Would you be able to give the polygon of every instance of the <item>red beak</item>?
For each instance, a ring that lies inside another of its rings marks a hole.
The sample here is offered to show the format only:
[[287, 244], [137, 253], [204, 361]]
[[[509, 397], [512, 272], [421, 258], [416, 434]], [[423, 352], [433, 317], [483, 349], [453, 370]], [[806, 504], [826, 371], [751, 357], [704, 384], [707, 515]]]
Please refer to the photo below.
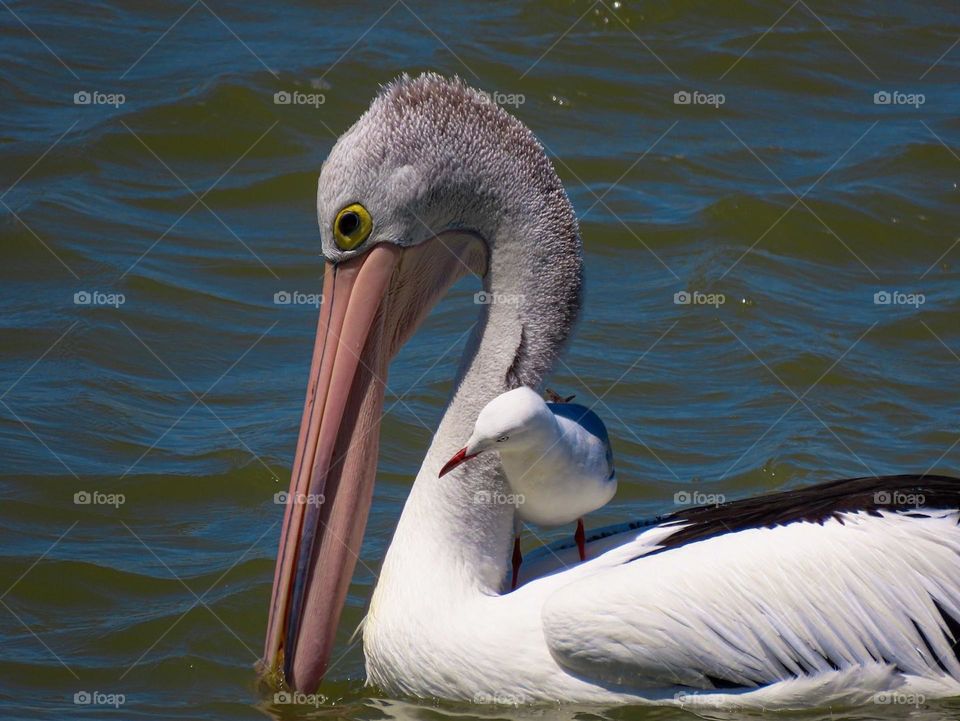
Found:
[[477, 454], [467, 454], [467, 448], [462, 448], [443, 466], [438, 475], [438, 477], [442, 477], [449, 472], [464, 462], [479, 455]]

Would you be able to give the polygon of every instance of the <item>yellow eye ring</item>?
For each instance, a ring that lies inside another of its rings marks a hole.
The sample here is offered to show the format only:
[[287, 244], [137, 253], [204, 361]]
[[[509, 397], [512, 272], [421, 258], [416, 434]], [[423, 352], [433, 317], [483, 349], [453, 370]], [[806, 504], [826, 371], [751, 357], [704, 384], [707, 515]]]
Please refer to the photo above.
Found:
[[373, 226], [371, 216], [364, 206], [358, 203], [353, 203], [341, 209], [337, 215], [333, 225], [334, 238], [338, 247], [343, 250], [351, 250], [357, 247], [369, 237]]

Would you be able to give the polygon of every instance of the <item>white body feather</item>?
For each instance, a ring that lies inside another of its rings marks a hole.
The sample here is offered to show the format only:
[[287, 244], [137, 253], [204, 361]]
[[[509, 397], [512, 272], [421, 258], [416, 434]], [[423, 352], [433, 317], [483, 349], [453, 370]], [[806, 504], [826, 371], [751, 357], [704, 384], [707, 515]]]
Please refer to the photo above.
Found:
[[607, 504], [615, 493], [617, 487], [610, 444], [603, 422], [589, 409], [575, 404], [548, 404], [532, 389], [521, 386], [495, 397], [481, 410], [465, 449], [470, 456], [486, 451], [498, 451], [505, 476], [512, 491], [519, 519], [545, 526], [557, 526], [571, 523]]
[[[953, 650], [954, 640], [933, 603], [960, 618], [960, 532], [956, 510], [920, 510], [909, 515], [853, 513], [821, 523], [802, 522], [725, 534], [656, 554], [659, 544], [681, 526], [655, 526], [638, 534], [604, 539], [613, 549], [580, 565], [530, 581], [513, 593], [497, 597], [461, 589], [456, 601], [446, 604], [430, 591], [413, 607], [382, 603], [391, 596], [391, 573], [384, 574], [364, 630], [369, 680], [391, 692], [507, 703], [568, 701], [598, 703], [631, 701], [688, 706], [791, 708], [827, 703], [862, 702], [884, 692], [917, 693], [929, 697], [960, 694], [960, 668]], [[746, 687], [735, 692], [714, 689], [710, 677], [729, 677], [733, 669]], [[523, 570], [535, 574], [543, 570], [534, 565]]]

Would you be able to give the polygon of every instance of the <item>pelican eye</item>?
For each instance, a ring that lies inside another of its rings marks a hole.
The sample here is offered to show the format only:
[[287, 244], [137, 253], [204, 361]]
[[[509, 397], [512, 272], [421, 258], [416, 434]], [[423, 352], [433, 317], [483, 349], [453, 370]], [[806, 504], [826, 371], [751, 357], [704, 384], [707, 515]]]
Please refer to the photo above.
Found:
[[343, 250], [351, 250], [357, 247], [368, 238], [372, 230], [372, 218], [364, 206], [358, 203], [353, 203], [340, 210], [335, 219], [333, 228], [336, 245]]
[[506, 435], [500, 436], [502, 437], [497, 438], [496, 442], [504, 442], [508, 440], [510, 436]]

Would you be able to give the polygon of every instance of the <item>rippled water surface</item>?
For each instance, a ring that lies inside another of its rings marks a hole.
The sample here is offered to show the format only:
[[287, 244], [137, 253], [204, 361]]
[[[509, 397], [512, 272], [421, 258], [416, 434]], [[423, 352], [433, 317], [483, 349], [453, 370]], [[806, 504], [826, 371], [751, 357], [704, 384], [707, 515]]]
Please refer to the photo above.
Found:
[[[0, 714], [5, 718], [436, 718], [443, 715], [625, 719], [682, 717], [688, 710], [594, 709], [515, 710], [409, 703], [364, 688], [362, 651], [348, 639], [362, 616], [395, 521], [440, 414], [475, 306], [475, 283], [461, 282], [391, 367], [375, 503], [341, 628], [336, 664], [316, 706], [281, 705], [255, 682], [281, 516], [272, 494], [287, 487], [316, 315], [321, 269], [314, 203], [318, 169], [336, 137], [362, 112], [380, 85], [404, 71], [439, 70], [496, 94], [543, 139], [582, 219], [588, 287], [584, 320], [549, 384], [598, 408], [613, 436], [622, 485], [615, 501], [589, 520], [594, 525], [671, 510], [677, 501], [717, 494], [730, 498], [838, 477], [896, 472], [960, 472], [957, 413], [960, 342], [958, 287], [960, 9], [954, 3], [613, 1], [322, 3], [257, 4], [200, 0], [195, 3], [3, 3], [0, 9], [0, 537]], [[877, 707], [848, 713], [865, 719], [908, 711]], [[74, 694], [98, 692], [99, 705], [74, 704]], [[280, 92], [300, 93], [301, 105], [274, 102]], [[713, 302], [674, 303], [681, 290]], [[275, 304], [284, 291], [304, 302]], [[909, 713], [940, 717], [942, 707]]]

